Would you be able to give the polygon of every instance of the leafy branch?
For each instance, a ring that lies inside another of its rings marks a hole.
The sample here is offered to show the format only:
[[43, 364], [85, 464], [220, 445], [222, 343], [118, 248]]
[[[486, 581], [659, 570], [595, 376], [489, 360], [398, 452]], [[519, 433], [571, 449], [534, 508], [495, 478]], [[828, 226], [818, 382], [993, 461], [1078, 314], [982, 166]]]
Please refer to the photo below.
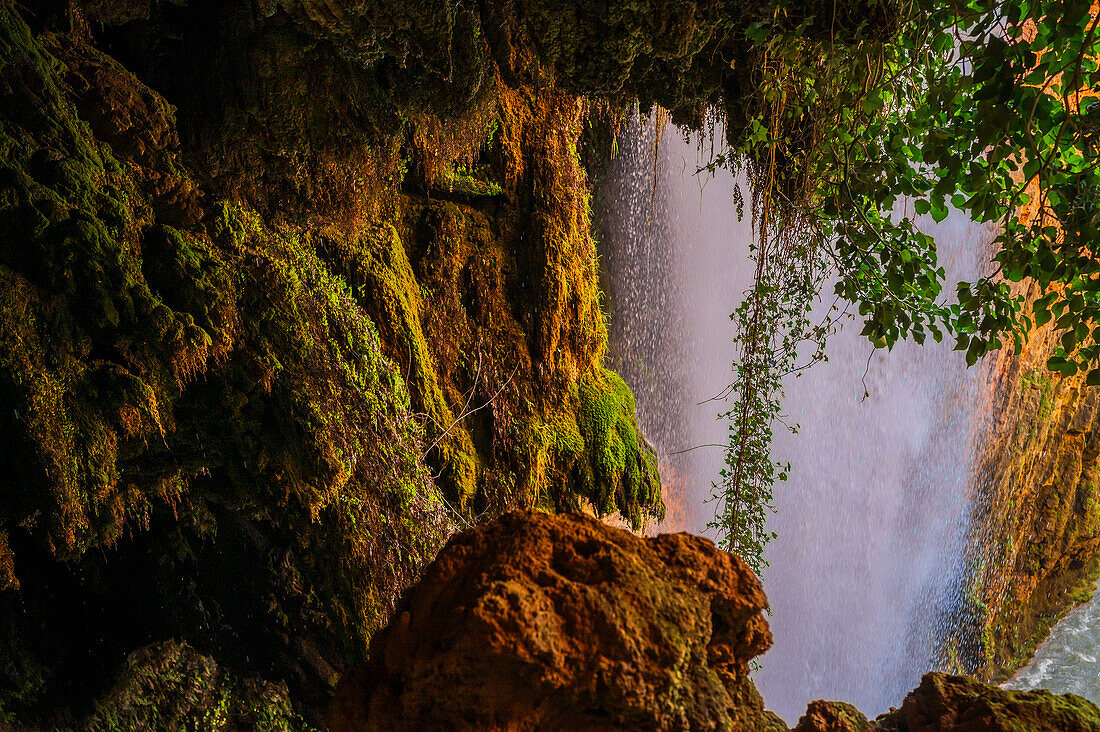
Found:
[[[779, 416], [783, 377], [809, 340], [819, 355], [829, 328], [810, 325], [808, 314], [830, 270], [836, 277], [835, 295], [856, 305], [864, 322], [862, 334], [877, 347], [891, 348], [900, 339], [952, 338], [970, 365], [989, 352], [1011, 344], [1018, 352], [1032, 328], [1050, 323], [1060, 334], [1060, 346], [1047, 365], [1067, 377], [1086, 370], [1088, 384], [1100, 383], [1100, 264], [1092, 249], [1100, 233], [1100, 58], [1096, 17], [1087, 0], [917, 0], [906, 3], [870, 2], [894, 17], [891, 35], [865, 24], [823, 37], [806, 31], [815, 18], [792, 24], [793, 4], [779, 0], [769, 18], [753, 24], [745, 33], [752, 50], [755, 95], [746, 124], [730, 127], [729, 148], [708, 165], [747, 170], [753, 190], [755, 282], [734, 317], [739, 351], [726, 469], [715, 491], [717, 526], [726, 545], [761, 567], [774, 482], [785, 478], [788, 467], [771, 461], [772, 426]], [[951, 206], [997, 228], [993, 275], [947, 287], [934, 239], [920, 230], [913, 218], [894, 212], [898, 200], [912, 201], [914, 212], [942, 222]], [[1035, 281], [1044, 293], [1028, 307], [1024, 294], [1010, 282]]]

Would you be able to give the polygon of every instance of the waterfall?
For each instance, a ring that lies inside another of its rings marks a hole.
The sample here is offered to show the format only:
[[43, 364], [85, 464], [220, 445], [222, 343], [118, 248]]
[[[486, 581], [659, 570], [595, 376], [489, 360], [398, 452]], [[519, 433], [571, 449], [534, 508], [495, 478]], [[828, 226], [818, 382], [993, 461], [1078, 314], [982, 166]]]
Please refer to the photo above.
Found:
[[751, 281], [752, 270], [746, 266], [745, 253], [752, 231], [749, 221], [739, 221], [732, 200], [732, 177], [722, 170], [712, 179], [694, 175], [698, 158], [694, 141], [685, 141], [674, 127], [665, 128], [655, 160], [656, 131], [652, 124], [636, 127], [621, 136], [619, 153], [613, 160], [596, 204], [603, 290], [609, 298], [610, 362], [634, 390], [640, 426], [658, 451], [668, 515], [660, 530], [704, 533], [711, 507], [703, 504], [711, 483], [723, 466], [726, 424], [717, 418], [723, 403], [709, 400], [729, 385], [731, 364], [736, 354], [730, 317]]
[[[756, 680], [768, 706], [793, 723], [814, 698], [847, 699], [872, 716], [896, 705], [933, 665], [962, 593], [975, 418], [984, 399], [984, 379], [948, 344], [900, 344], [891, 352], [873, 352], [855, 320], [830, 338], [827, 360], [786, 385], [785, 421], [802, 425], [796, 436], [777, 426], [773, 457], [794, 464], [790, 482], [776, 485], [777, 512], [771, 524], [780, 536], [769, 548], [763, 582], [771, 604], [775, 646], [765, 656]], [[636, 392], [640, 425], [659, 452], [670, 518], [657, 530], [702, 532], [714, 506], [703, 504], [722, 465], [727, 425], [716, 418], [730, 404], [708, 400], [731, 382], [733, 324], [729, 318], [751, 281], [749, 216], [738, 222], [733, 197], [735, 181], [728, 171], [696, 175], [697, 168], [709, 158], [710, 143], [696, 134], [686, 139], [671, 125], [663, 131], [655, 154], [656, 132], [652, 122], [623, 135], [596, 208], [604, 212], [598, 231], [610, 305], [611, 361]], [[948, 280], [976, 277], [987, 232], [954, 214], [928, 231], [936, 236]]]
[[[951, 351], [951, 344], [901, 342], [892, 352], [873, 352], [855, 323], [832, 336], [826, 347], [830, 359], [788, 385], [785, 410], [804, 427], [798, 435], [777, 432], [774, 453], [795, 463], [790, 483], [777, 489], [777, 513], [772, 524], [779, 536], [766, 553], [771, 566], [764, 579], [776, 615], [771, 622], [776, 643], [757, 681], [769, 702], [782, 713], [794, 714], [807, 698], [844, 698], [872, 715], [899, 702], [938, 661], [939, 647], [964, 600], [970, 484], [978, 421], [986, 395], [983, 370], [966, 368], [964, 354]], [[987, 233], [957, 213], [934, 229], [948, 281], [976, 278]]]

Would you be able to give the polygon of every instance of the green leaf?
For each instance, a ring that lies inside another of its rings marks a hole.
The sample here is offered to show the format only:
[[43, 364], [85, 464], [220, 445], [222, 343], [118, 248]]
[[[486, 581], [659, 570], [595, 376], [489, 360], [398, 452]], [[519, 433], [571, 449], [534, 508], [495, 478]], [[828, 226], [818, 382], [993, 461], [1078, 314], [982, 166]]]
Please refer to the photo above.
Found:
[[1062, 335], [1060, 341], [1063, 349], [1065, 349], [1066, 353], [1071, 353], [1075, 350], [1077, 339], [1075, 331], [1069, 330]]

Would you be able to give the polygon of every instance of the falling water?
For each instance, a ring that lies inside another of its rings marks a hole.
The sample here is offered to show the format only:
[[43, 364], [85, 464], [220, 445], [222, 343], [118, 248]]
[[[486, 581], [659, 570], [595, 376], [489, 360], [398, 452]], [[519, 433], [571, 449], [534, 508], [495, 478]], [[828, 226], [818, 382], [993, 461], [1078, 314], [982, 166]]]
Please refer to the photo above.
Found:
[[[802, 425], [797, 436], [778, 429], [773, 457], [794, 463], [791, 481], [777, 486], [773, 528], [780, 535], [766, 554], [771, 566], [762, 577], [771, 605], [775, 646], [766, 655], [756, 681], [769, 707], [794, 722], [813, 698], [841, 698], [874, 715], [897, 703], [935, 663], [936, 646], [960, 596], [975, 414], [983, 377], [947, 345], [901, 344], [890, 353], [873, 351], [854, 322], [829, 339], [828, 359], [787, 384], [786, 421]], [[610, 299], [611, 360], [636, 392], [640, 424], [660, 453], [670, 517], [660, 529], [702, 532], [714, 507], [703, 503], [722, 465], [727, 426], [715, 417], [730, 405], [707, 400], [731, 382], [733, 326], [729, 318], [750, 283], [750, 222], [737, 220], [733, 196], [735, 180], [729, 173], [695, 174], [711, 149], [696, 136], [686, 140], [669, 126], [657, 145], [651, 123], [624, 137], [603, 189], [602, 266]], [[948, 277], [973, 278], [978, 271], [985, 232], [954, 214], [934, 230]]]
[[1091, 601], [1073, 610], [1053, 627], [1049, 636], [1039, 647], [1030, 663], [1005, 684], [1004, 688], [1026, 690], [1042, 688], [1059, 694], [1074, 693], [1100, 705], [1100, 592], [1094, 592]]
[[[972, 458], [985, 381], [980, 369], [966, 369], [963, 353], [952, 352], [950, 344], [901, 343], [891, 352], [874, 352], [853, 326], [836, 333], [826, 346], [830, 360], [788, 386], [785, 408], [804, 428], [799, 435], [779, 434], [774, 452], [796, 464], [790, 483], [777, 492], [777, 512], [771, 524], [781, 537], [769, 548], [765, 583], [776, 615], [771, 622], [776, 642], [757, 681], [770, 702], [781, 714], [795, 715], [808, 698], [847, 698], [871, 715], [898, 704], [924, 672], [932, 669], [962, 596]], [[958, 214], [935, 226], [941, 261], [950, 280], [975, 278], [987, 233]]]
[[603, 288], [610, 300], [611, 362], [635, 392], [638, 417], [645, 434], [658, 450], [668, 515], [660, 530], [704, 533], [712, 509], [704, 503], [711, 482], [725, 463], [721, 446], [726, 439], [726, 424], [718, 419], [721, 403], [707, 400], [726, 389], [735, 352], [729, 315], [736, 308], [751, 278], [743, 246], [752, 234], [749, 221], [739, 221], [732, 200], [732, 177], [722, 171], [712, 180], [696, 175], [697, 150], [671, 127], [665, 130], [655, 157], [656, 131], [651, 123], [624, 135], [595, 208], [604, 214], [600, 226], [601, 271], [608, 276]]

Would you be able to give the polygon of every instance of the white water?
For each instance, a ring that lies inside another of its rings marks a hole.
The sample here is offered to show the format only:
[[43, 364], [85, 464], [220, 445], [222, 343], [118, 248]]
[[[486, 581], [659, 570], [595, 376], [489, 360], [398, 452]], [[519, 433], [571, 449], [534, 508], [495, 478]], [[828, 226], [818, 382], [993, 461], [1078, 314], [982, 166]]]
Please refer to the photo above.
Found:
[[1005, 684], [1004, 688], [1021, 690], [1046, 689], [1058, 694], [1074, 693], [1100, 705], [1100, 593], [1094, 592], [1092, 599], [1087, 603], [1073, 610], [1053, 627], [1049, 636], [1039, 647], [1030, 663]]
[[[984, 378], [981, 369], [966, 369], [964, 356], [946, 344], [901, 342], [892, 352], [873, 353], [855, 321], [827, 342], [828, 363], [816, 366], [787, 387], [786, 411], [804, 426], [799, 435], [777, 433], [774, 454], [795, 463], [790, 483], [777, 489], [777, 513], [770, 524], [779, 535], [766, 554], [771, 567], [764, 575], [765, 587], [776, 613], [770, 623], [776, 640], [757, 682], [775, 710], [793, 719], [808, 698], [847, 699], [871, 716], [898, 704], [937, 663], [938, 643], [945, 639], [963, 595], [971, 474], [976, 418], [983, 413]], [[987, 234], [958, 215], [933, 228], [949, 280], [975, 277]]]
[[[793, 724], [812, 698], [849, 699], [871, 716], [897, 704], [931, 666], [960, 594], [974, 415], [982, 394], [982, 377], [946, 345], [918, 347], [909, 343], [875, 355], [854, 322], [829, 340], [829, 359], [787, 386], [787, 421], [802, 424], [798, 436], [778, 431], [773, 457], [794, 463], [791, 482], [777, 486], [777, 513], [772, 524], [779, 536], [766, 553], [772, 567], [762, 577], [774, 614], [769, 619], [776, 641], [756, 679], [767, 705]], [[658, 449], [670, 515], [660, 530], [703, 531], [712, 507], [703, 503], [724, 462], [722, 448], [728, 427], [715, 416], [730, 405], [705, 401], [730, 383], [733, 327], [729, 318], [750, 283], [749, 221], [738, 222], [733, 201], [734, 178], [722, 170], [710, 179], [694, 173], [710, 151], [667, 128], [657, 153], [658, 185], [653, 189], [653, 130], [626, 135], [597, 209], [607, 211], [601, 250], [611, 313], [611, 361], [635, 391], [642, 429]], [[978, 270], [983, 231], [950, 218], [935, 230], [948, 276], [973, 277]]]
[[732, 201], [732, 178], [725, 173], [710, 181], [695, 176], [697, 154], [671, 126], [664, 132], [657, 161], [658, 185], [654, 190], [653, 127], [623, 135], [618, 156], [613, 161], [603, 199], [593, 206], [602, 213], [601, 271], [608, 276], [602, 286], [610, 301], [611, 364], [635, 391], [639, 421], [646, 436], [658, 450], [668, 515], [660, 530], [704, 533], [711, 507], [702, 503], [724, 462], [721, 446], [726, 438], [726, 424], [716, 418], [723, 404], [706, 400], [723, 391], [730, 381], [730, 367], [735, 355], [730, 318], [751, 278], [742, 245], [752, 235], [749, 221], [739, 222]]

